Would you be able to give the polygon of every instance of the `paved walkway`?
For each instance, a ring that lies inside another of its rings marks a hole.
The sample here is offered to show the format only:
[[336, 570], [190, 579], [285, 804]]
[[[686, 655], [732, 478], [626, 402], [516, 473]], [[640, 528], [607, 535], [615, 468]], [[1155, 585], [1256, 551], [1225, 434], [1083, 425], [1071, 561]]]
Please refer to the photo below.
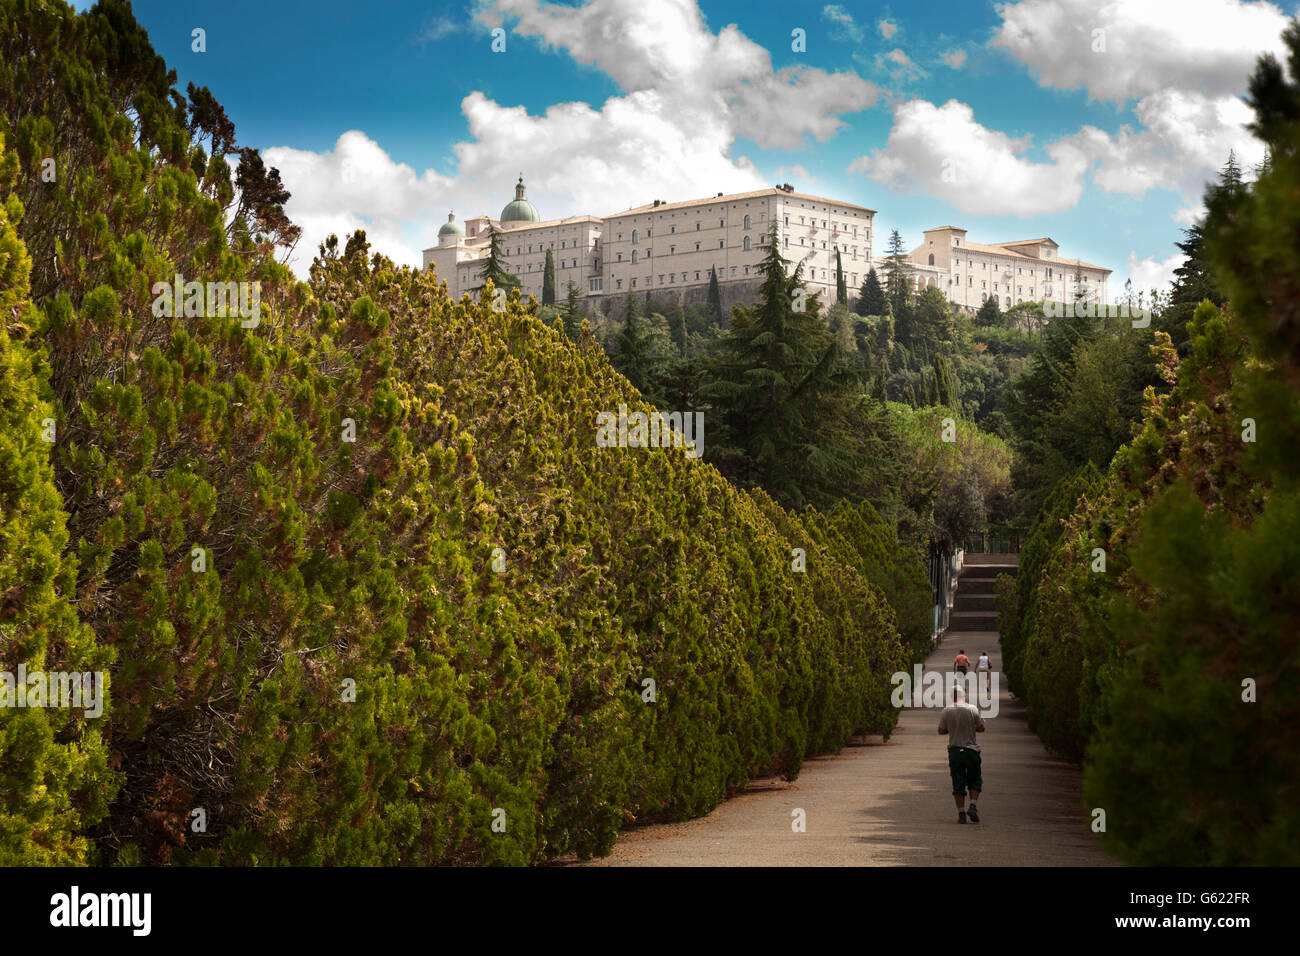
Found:
[[[946, 865], [1089, 866], [1118, 865], [1099, 851], [1081, 795], [1081, 772], [1050, 754], [1028, 729], [1024, 708], [1001, 682], [998, 717], [986, 720], [987, 732], [980, 736], [985, 790], [980, 800], [981, 823], [958, 826], [947, 767], [945, 738], [937, 734], [938, 712], [928, 709], [906, 709], [887, 744], [877, 736], [847, 747], [840, 754], [807, 760], [797, 781], [759, 780], [705, 817], [681, 823], [649, 826], [624, 832], [609, 857], [591, 862], [595, 865], [712, 865]], [[973, 661], [986, 649], [996, 670], [1002, 669], [996, 631], [950, 631], [926, 661], [926, 668], [947, 672], [960, 646]], [[792, 832], [792, 810], [805, 811], [807, 832]]]

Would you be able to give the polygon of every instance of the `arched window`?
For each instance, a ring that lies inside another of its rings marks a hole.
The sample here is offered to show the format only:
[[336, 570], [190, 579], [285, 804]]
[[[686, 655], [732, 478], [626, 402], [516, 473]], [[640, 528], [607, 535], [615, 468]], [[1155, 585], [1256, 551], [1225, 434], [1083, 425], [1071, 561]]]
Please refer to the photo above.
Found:
[[[743, 249], [746, 251], [750, 251], [751, 247], [751, 239], [748, 235], [744, 237], [743, 244]], [[748, 217], [745, 218], [748, 219]]]
[[638, 259], [638, 255], [637, 250], [633, 249], [632, 252], [632, 258], [631, 260], [633, 264], [637, 263]]
[[751, 228], [751, 220], [750, 215], [746, 214], [743, 221], [743, 228], [747, 230]]
[[932, 266], [935, 264], [934, 259], [934, 255], [930, 254], [928, 258], [928, 264]]
[[631, 242], [634, 244], [638, 243], [638, 230], [632, 230], [632, 235]]

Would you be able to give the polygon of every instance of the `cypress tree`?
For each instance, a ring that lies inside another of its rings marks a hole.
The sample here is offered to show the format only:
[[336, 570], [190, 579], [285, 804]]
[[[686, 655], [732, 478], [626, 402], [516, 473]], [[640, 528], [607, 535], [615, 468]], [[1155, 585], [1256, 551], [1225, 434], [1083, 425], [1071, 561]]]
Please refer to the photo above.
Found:
[[842, 305], [847, 305], [847, 293], [845, 277], [842, 269], [841, 254], [837, 246], [836, 253], [836, 303]]
[[708, 305], [714, 316], [715, 322], [719, 324], [723, 324], [722, 302], [721, 298], [719, 285], [716, 272], [716, 266], [711, 267], [709, 286], [707, 296]]
[[545, 255], [544, 273], [541, 305], [554, 305], [556, 298], [556, 288], [555, 265], [552, 250], [548, 248]]

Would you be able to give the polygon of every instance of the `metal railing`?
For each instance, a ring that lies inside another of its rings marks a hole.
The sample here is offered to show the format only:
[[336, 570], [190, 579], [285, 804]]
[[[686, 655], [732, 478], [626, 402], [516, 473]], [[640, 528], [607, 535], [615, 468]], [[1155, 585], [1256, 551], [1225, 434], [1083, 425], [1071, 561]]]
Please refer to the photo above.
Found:
[[937, 646], [943, 632], [948, 628], [956, 590], [957, 580], [964, 562], [965, 551], [959, 547], [950, 552], [932, 545], [927, 563], [927, 570], [932, 592], [932, 631], [931, 640], [932, 646]]
[[965, 551], [971, 554], [1018, 554], [1021, 546], [1021, 539], [1019, 535], [996, 535], [982, 534], [968, 537], [965, 542]]

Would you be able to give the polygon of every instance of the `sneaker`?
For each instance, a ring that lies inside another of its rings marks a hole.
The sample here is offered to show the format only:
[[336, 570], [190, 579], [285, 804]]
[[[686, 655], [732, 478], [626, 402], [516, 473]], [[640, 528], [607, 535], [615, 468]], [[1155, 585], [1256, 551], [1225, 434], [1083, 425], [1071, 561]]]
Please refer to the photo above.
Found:
[[980, 820], [977, 810], [974, 804], [972, 804], [969, 809], [968, 813], [970, 821], [977, 824]]
[[965, 811], [959, 811], [958, 816], [958, 824], [965, 824], [967, 821], [967, 815]]

